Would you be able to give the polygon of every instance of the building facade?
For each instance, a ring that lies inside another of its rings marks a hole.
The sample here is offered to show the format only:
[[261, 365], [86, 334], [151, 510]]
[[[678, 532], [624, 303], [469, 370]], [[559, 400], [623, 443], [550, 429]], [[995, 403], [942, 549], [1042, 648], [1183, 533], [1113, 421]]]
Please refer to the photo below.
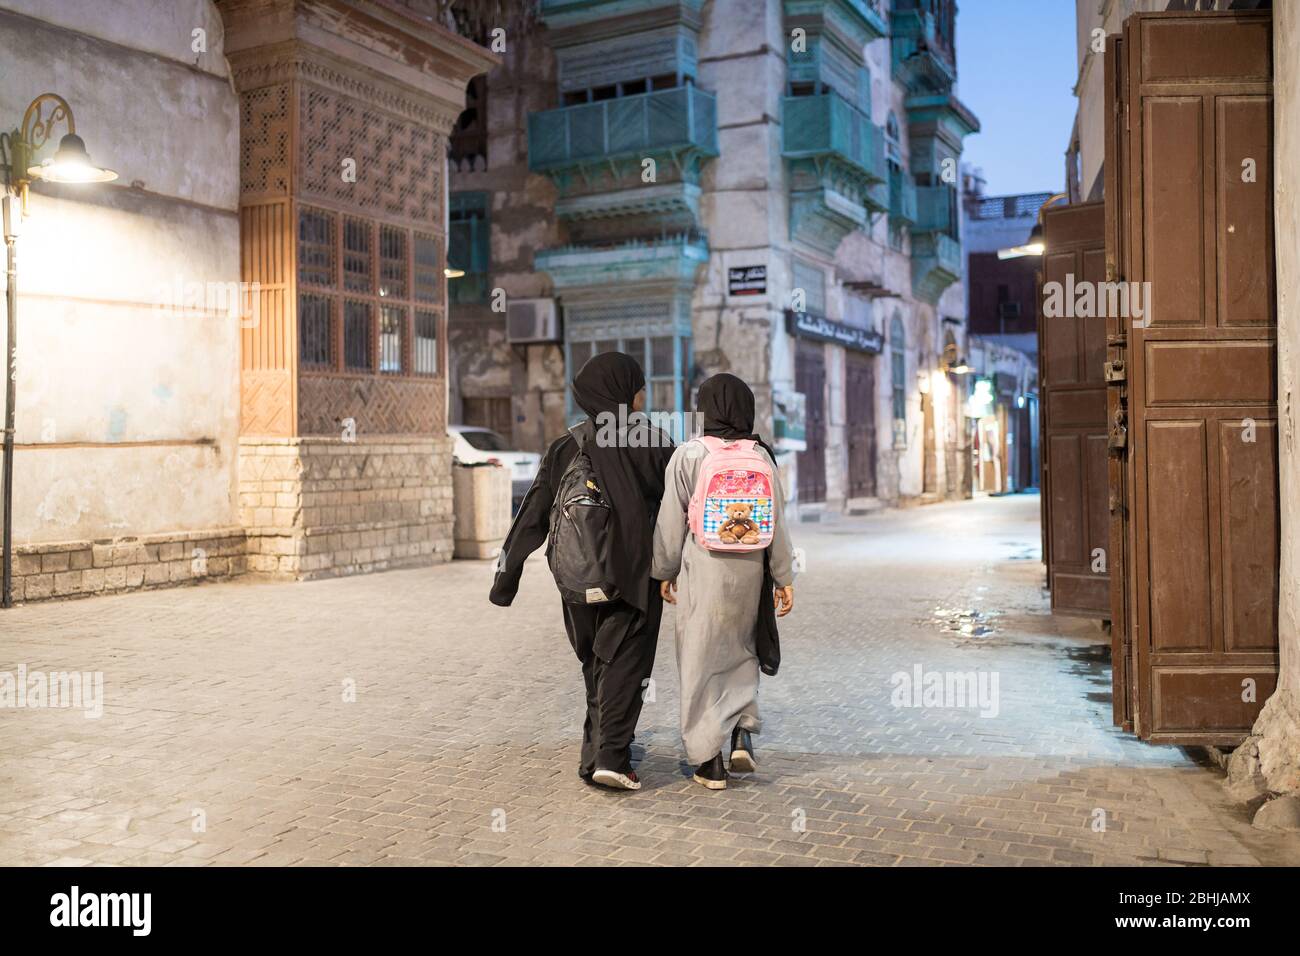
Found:
[[487, 52], [431, 21], [420, 4], [383, 0], [137, 0], [112, 6], [0, 1], [0, 35], [8, 79], [0, 103], [10, 127], [55, 77], [94, 158], [119, 172], [118, 181], [92, 186], [30, 185], [30, 210], [19, 240], [19, 365], [14, 489], [14, 599], [23, 600], [147, 587], [250, 572], [292, 577], [355, 572], [448, 559], [451, 553], [450, 449], [446, 434], [445, 248], [447, 139], [464, 104], [464, 83], [495, 62]]
[[[515, 445], [539, 451], [575, 415], [565, 378], [596, 352], [617, 348], [639, 358], [648, 376], [648, 409], [684, 435], [695, 387], [708, 375], [729, 370], [754, 386], [762, 431], [774, 435], [790, 494], [811, 510], [960, 496], [970, 489], [960, 378], [947, 372], [966, 345], [958, 183], [961, 142], [979, 123], [955, 95], [955, 5], [947, 0], [712, 0], [643, 0], [614, 3], [544, 0], [540, 24], [486, 81], [487, 169], [454, 172], [452, 205], [491, 209], [488, 275], [480, 302], [451, 307], [459, 407], [479, 425], [509, 419]], [[511, 138], [510, 124], [526, 113], [526, 145]], [[498, 404], [493, 412], [474, 402], [487, 388]]]

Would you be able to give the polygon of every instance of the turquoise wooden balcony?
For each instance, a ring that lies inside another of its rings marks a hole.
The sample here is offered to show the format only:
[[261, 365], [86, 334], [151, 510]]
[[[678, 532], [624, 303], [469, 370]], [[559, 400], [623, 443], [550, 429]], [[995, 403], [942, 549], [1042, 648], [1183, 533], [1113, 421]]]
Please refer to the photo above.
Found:
[[783, 98], [782, 154], [790, 164], [790, 235], [832, 255], [849, 232], [869, 225], [872, 214], [888, 211], [889, 197], [882, 131], [864, 114], [840, 95], [830, 92], [814, 96]]
[[956, 190], [948, 185], [915, 188], [917, 214], [912, 227], [912, 232], [940, 232], [955, 236], [958, 230]]
[[870, 118], [837, 93], [829, 92], [815, 96], [787, 97], [783, 98], [783, 155], [789, 159], [839, 159], [871, 182], [885, 181], [886, 175], [882, 131], [871, 122]]
[[889, 180], [889, 213], [891, 219], [913, 225], [918, 219], [917, 202], [917, 188], [909, 173], [902, 170], [891, 169]]
[[892, 59], [894, 75], [912, 92], [945, 92], [950, 90], [956, 79], [955, 57], [949, 40], [943, 36], [933, 14], [926, 10], [914, 7], [905, 8], [900, 4], [895, 7], [892, 16]]
[[666, 155], [678, 160], [718, 156], [716, 106], [714, 95], [689, 85], [672, 89], [537, 112], [528, 116], [528, 163], [531, 171], [549, 172], [629, 159], [639, 164], [644, 158]]

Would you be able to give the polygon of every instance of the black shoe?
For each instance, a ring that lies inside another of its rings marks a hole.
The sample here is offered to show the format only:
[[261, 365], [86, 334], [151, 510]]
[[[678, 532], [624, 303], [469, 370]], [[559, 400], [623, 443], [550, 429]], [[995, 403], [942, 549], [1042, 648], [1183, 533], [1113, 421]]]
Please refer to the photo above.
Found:
[[732, 737], [730, 764], [730, 770], [734, 772], [748, 773], [755, 772], [757, 768], [750, 732], [738, 726], [733, 732]]
[[577, 774], [584, 783], [590, 786], [594, 786], [593, 775], [594, 771], [589, 771], [580, 769]]
[[715, 757], [699, 766], [694, 773], [693, 780], [711, 790], [721, 790], [726, 788], [728, 775], [723, 763], [722, 754], [718, 753]]

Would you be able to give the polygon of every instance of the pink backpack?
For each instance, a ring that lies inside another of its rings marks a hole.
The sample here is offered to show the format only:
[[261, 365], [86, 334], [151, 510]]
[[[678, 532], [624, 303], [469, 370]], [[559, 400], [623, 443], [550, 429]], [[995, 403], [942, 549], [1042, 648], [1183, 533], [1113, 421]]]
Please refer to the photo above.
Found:
[[768, 547], [773, 539], [775, 485], [771, 463], [764, 453], [756, 448], [756, 442], [750, 439], [726, 440], [713, 436], [704, 436], [698, 439], [707, 449], [689, 506], [689, 527], [697, 542], [705, 549], [719, 551], [754, 551]]

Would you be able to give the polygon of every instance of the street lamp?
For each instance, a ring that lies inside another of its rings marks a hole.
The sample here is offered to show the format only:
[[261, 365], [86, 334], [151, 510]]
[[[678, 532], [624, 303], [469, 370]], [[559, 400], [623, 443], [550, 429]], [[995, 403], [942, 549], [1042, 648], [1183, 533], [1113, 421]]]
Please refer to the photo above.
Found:
[[[17, 242], [22, 219], [28, 212], [28, 187], [32, 180], [74, 184], [108, 182], [118, 178], [114, 171], [92, 164], [83, 139], [77, 135], [71, 107], [63, 97], [53, 93], [43, 93], [35, 98], [25, 111], [20, 127], [10, 132], [0, 132], [0, 164], [3, 168], [4, 188], [2, 197], [3, 231], [7, 254], [7, 363], [2, 485], [3, 509], [3, 573], [0, 585], [0, 607], [12, 608], [12, 488], [17, 362]], [[56, 124], [65, 122], [68, 132], [63, 135], [53, 156], [41, 163], [33, 164], [34, 156], [49, 140]]]

